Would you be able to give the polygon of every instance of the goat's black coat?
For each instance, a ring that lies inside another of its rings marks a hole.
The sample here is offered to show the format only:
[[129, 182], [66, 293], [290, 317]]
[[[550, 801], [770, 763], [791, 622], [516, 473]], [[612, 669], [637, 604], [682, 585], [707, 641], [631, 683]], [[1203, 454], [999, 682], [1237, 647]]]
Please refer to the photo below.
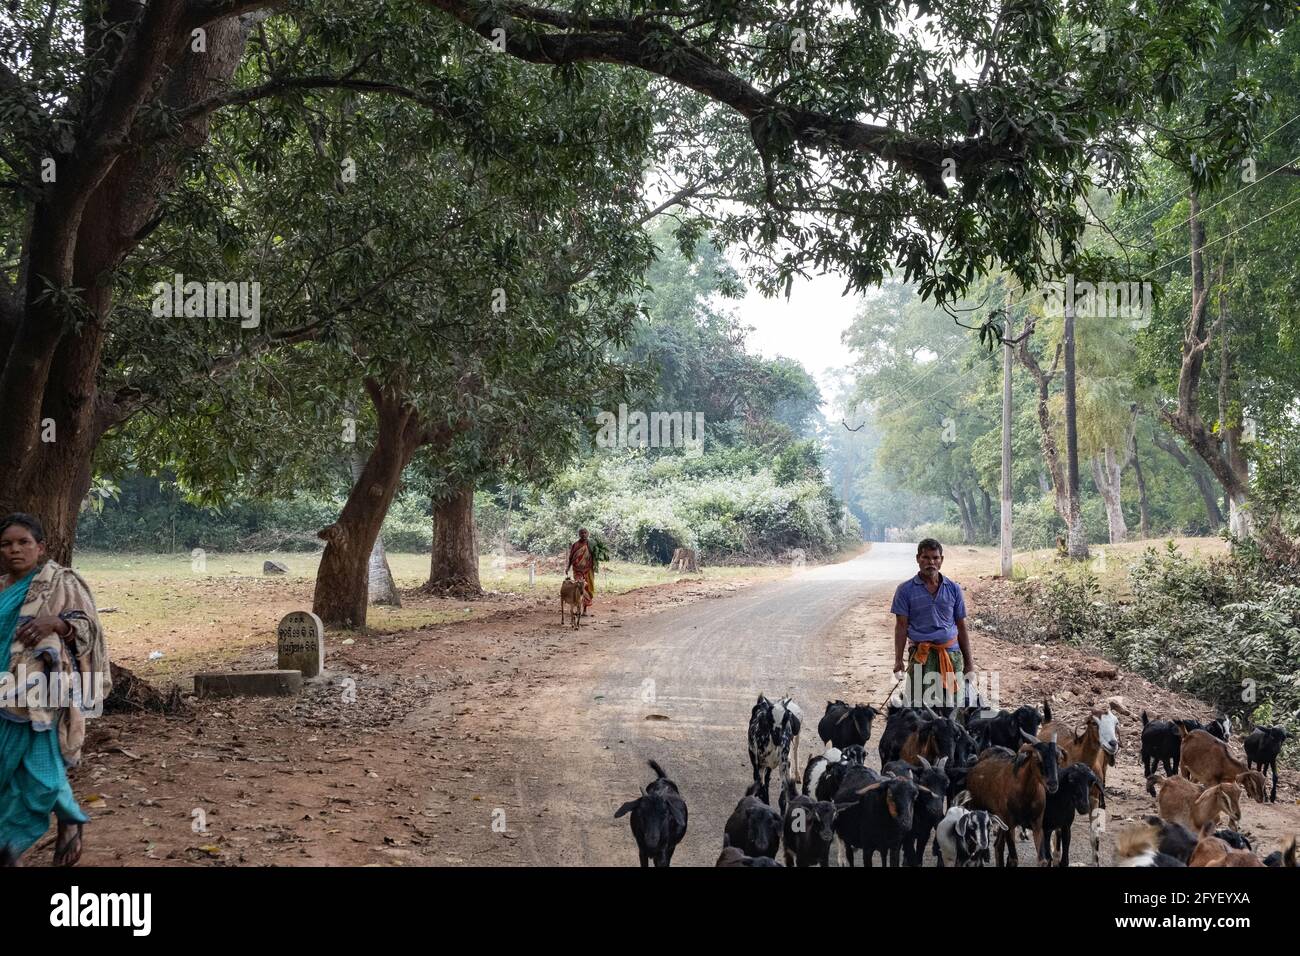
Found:
[[1197, 729], [1206, 729], [1197, 721], [1192, 719], [1150, 720], [1145, 710], [1141, 714], [1143, 726], [1141, 734], [1141, 757], [1144, 769], [1144, 776], [1152, 776], [1155, 772], [1157, 763], [1162, 764], [1167, 777], [1178, 773], [1181, 754], [1181, 735], [1179, 731], [1180, 724], [1187, 733]]
[[834, 840], [834, 821], [836, 810], [834, 803], [827, 801], [819, 801], [809, 796], [797, 794], [793, 782], [788, 782], [783, 817], [783, 839], [785, 862], [787, 866], [794, 867], [829, 866], [829, 852]]
[[759, 795], [761, 784], [753, 784], [740, 801], [725, 824], [725, 836], [730, 846], [740, 849], [748, 856], [775, 858], [779, 848], [782, 826], [781, 816]]
[[842, 748], [855, 745], [864, 746], [870, 738], [873, 719], [879, 715], [879, 711], [868, 705], [850, 705], [841, 700], [828, 701], [825, 713], [818, 725], [818, 735], [822, 741], [838, 748]]
[[1248, 767], [1264, 772], [1271, 769], [1272, 779], [1270, 802], [1276, 802], [1278, 776], [1276, 763], [1284, 742], [1288, 736], [1286, 730], [1279, 726], [1259, 726], [1243, 740]]
[[941, 758], [937, 764], [913, 769], [911, 776], [918, 789], [913, 810], [912, 825], [903, 842], [903, 857], [905, 866], [921, 867], [925, 849], [938, 823], [942, 820], [946, 810], [946, 791], [950, 781], [945, 770], [946, 758]]
[[639, 798], [625, 803], [614, 814], [615, 819], [631, 812], [631, 828], [637, 843], [641, 866], [646, 867], [652, 862], [657, 867], [669, 867], [674, 850], [686, 833], [688, 817], [687, 806], [675, 783], [668, 778], [658, 763], [652, 760], [647, 762], [657, 776]]
[[872, 867], [872, 853], [880, 852], [882, 865], [899, 866], [901, 849], [904, 839], [911, 831], [918, 788], [909, 776], [884, 778], [876, 783], [861, 785], [847, 782], [836, 796], [835, 832], [843, 842], [849, 866], [853, 867], [856, 849], [863, 850], [865, 866]]
[[1035, 738], [1043, 721], [1042, 712], [1030, 705], [1022, 705], [1014, 711], [1001, 710], [997, 715], [987, 718], [976, 716], [979, 712], [975, 710], [967, 711], [965, 726], [977, 742], [979, 751], [991, 746], [1001, 746], [1016, 750], [1021, 742], [1020, 731]]
[[1088, 818], [1090, 814], [1090, 793], [1094, 786], [1100, 789], [1101, 785], [1093, 770], [1086, 764], [1078, 762], [1058, 772], [1058, 788], [1056, 792], [1047, 794], [1042, 821], [1042, 829], [1046, 858], [1050, 861], [1052, 833], [1057, 833], [1061, 855], [1059, 866], [1068, 868], [1072, 827], [1076, 814]]

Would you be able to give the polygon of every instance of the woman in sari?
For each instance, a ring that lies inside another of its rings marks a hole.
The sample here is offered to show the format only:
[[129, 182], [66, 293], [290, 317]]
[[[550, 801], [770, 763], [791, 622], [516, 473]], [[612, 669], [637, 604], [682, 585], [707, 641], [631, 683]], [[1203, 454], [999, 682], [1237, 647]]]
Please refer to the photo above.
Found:
[[0, 519], [0, 669], [5, 687], [0, 692], [0, 858], [11, 864], [44, 835], [52, 812], [58, 825], [53, 864], [71, 867], [82, 857], [82, 827], [89, 820], [73, 796], [65, 768], [80, 761], [85, 714], [97, 714], [109, 689], [109, 663], [91, 592], [78, 574], [46, 558], [45, 534], [38, 519], [17, 512]]
[[588, 532], [586, 528], [579, 528], [579, 539], [570, 546], [566, 575], [572, 570], [574, 580], [584, 582], [583, 615], [585, 616], [592, 603], [594, 596], [595, 574], [597, 564], [594, 552], [588, 539]]

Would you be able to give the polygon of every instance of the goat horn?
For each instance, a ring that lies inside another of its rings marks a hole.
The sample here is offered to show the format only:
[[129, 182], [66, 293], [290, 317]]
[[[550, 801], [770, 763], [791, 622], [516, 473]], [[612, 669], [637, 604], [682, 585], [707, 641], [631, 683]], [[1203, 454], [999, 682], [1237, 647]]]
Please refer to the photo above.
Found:
[[917, 758], [920, 762], [922, 769], [927, 770], [931, 769], [931, 765], [927, 759], [922, 755], [917, 754]]
[[[1025, 740], [1031, 743], [1035, 744], [1039, 742], [1037, 739], [1026, 732], [1022, 729], [1020, 729], [1020, 733]], [[1053, 737], [1053, 743], [1055, 740], [1055, 734]]]

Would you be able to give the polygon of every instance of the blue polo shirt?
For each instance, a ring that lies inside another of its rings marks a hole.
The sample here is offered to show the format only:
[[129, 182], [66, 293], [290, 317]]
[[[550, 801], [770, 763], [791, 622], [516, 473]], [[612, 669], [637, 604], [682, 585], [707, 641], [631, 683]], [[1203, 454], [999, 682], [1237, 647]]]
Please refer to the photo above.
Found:
[[908, 638], [915, 643], [932, 642], [942, 645], [950, 644], [957, 636], [956, 622], [967, 617], [961, 586], [940, 574], [940, 587], [933, 596], [919, 574], [897, 586], [890, 613], [907, 616]]

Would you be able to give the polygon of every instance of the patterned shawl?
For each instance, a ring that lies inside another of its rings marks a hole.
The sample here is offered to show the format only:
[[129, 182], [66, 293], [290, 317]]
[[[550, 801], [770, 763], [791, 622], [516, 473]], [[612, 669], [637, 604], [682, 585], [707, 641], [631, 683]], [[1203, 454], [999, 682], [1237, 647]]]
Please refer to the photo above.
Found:
[[[9, 698], [0, 703], [4, 718], [30, 722], [37, 730], [49, 729], [57, 720], [60, 747], [66, 765], [75, 766], [80, 760], [86, 716], [98, 716], [111, 689], [109, 658], [95, 604], [87, 584], [76, 572], [50, 559], [41, 567], [30, 584], [18, 618], [18, 627], [35, 617], [54, 614], [71, 625], [73, 630], [65, 639], [51, 634], [29, 649], [13, 639], [13, 634], [0, 636], [11, 642], [9, 671], [19, 678], [18, 691], [43, 685], [45, 696], [19, 701]], [[9, 585], [9, 575], [2, 575], [0, 584]]]

